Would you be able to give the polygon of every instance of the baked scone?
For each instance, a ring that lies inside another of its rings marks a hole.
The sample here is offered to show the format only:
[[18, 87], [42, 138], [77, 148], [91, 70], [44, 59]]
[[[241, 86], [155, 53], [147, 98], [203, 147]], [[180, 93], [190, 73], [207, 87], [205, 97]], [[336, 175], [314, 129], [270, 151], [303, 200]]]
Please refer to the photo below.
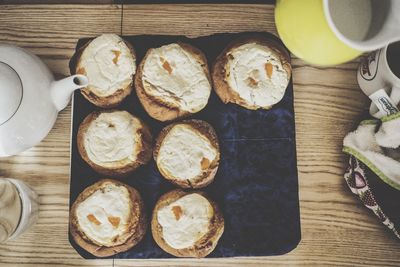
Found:
[[96, 171], [101, 174], [118, 177], [125, 176], [137, 169], [140, 166], [147, 163], [151, 159], [152, 151], [152, 137], [149, 128], [138, 118], [125, 111], [109, 110], [99, 112], [95, 111], [90, 114], [84, 119], [79, 128], [77, 136], [77, 140], [78, 150], [82, 158]]
[[152, 234], [155, 241], [164, 251], [177, 257], [196, 257], [198, 258], [205, 257], [213, 251], [224, 231], [224, 220], [222, 215], [215, 202], [209, 199], [205, 193], [201, 192], [187, 192], [177, 189], [163, 195], [158, 201], [153, 211], [151, 225]]
[[90, 253], [98, 257], [106, 257], [130, 249], [141, 241], [146, 231], [147, 220], [142, 199], [137, 190], [132, 187], [115, 180], [104, 179], [88, 187], [81, 193], [73, 204], [70, 213], [70, 232], [73, 238], [78, 245]]
[[157, 139], [153, 154], [158, 169], [164, 178], [177, 185], [183, 188], [201, 188], [206, 186], [213, 181], [219, 165], [220, 155], [218, 139], [215, 131], [211, 125], [204, 121], [198, 120], [187, 120], [172, 124], [164, 128], [160, 133]]
[[240, 39], [229, 44], [217, 58], [213, 66], [212, 75], [214, 88], [217, 94], [224, 103], [234, 103], [251, 110], [262, 109], [269, 109], [283, 98], [286, 89], [291, 77], [291, 73], [290, 56], [286, 50], [273, 40], [259, 35]]
[[208, 102], [211, 91], [211, 81], [206, 58], [202, 52], [196, 48], [190, 45], [182, 43], [174, 43], [157, 48], [149, 49], [139, 66], [135, 79], [135, 86], [138, 97], [147, 113], [152, 117], [160, 121], [168, 121], [187, 116], [194, 113], [198, 112], [204, 108]]
[[81, 50], [77, 59], [77, 63], [75, 67], [75, 73], [86, 75], [89, 81], [89, 85], [81, 90], [83, 96], [95, 105], [104, 108], [109, 108], [117, 106], [127, 96], [131, 93], [133, 84], [133, 78], [136, 71], [136, 56], [135, 51], [131, 45], [116, 34], [103, 34], [86, 44]]

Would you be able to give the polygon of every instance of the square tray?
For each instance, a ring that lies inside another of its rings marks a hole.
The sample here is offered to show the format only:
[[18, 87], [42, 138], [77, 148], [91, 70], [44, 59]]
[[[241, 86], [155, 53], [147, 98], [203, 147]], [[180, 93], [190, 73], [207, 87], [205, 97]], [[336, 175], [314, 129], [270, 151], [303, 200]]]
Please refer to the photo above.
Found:
[[[285, 254], [296, 247], [301, 238], [300, 227], [294, 115], [293, 102], [293, 89], [291, 80], [286, 90], [284, 98], [270, 110], [248, 110], [233, 104], [223, 104], [213, 91], [206, 108], [191, 117], [207, 121], [215, 128], [220, 142], [221, 158], [219, 168], [214, 182], [204, 189], [219, 205], [225, 219], [225, 230], [216, 248], [208, 257], [260, 256]], [[81, 159], [77, 147], [77, 132], [80, 124], [89, 113], [99, 109], [90, 103], [77, 91], [73, 98], [70, 189], [70, 206], [86, 187], [105, 177], [95, 172]], [[181, 36], [142, 35], [138, 36], [125, 36], [124, 39], [133, 44], [136, 51], [138, 64], [148, 49], [179, 41], [186, 42], [195, 46], [202, 50], [208, 59], [209, 66], [228, 43], [249, 33], [236, 33], [234, 34], [219, 34], [191, 39]], [[163, 194], [175, 187], [161, 177], [153, 160], [121, 181], [136, 187], [142, 196], [149, 216], [157, 200]], [[136, 247], [112, 257], [117, 258], [169, 258], [173, 257], [159, 248], [153, 239], [149, 227], [145, 237]], [[168, 124], [159, 122], [149, 117], [142, 107], [134, 91], [116, 108], [128, 111], [144, 120], [149, 126], [154, 137]], [[83, 258], [97, 258], [78, 246], [69, 234], [70, 243]], [[86, 43], [90, 39], [80, 39], [77, 45], [77, 49]], [[277, 41], [284, 46], [274, 35], [264, 32], [262, 34]]]

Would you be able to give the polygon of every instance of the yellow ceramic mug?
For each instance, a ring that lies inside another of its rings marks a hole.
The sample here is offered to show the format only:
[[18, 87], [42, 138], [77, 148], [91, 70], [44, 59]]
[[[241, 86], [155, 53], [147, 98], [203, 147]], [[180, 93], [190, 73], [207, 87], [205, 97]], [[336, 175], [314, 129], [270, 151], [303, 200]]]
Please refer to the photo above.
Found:
[[[278, 0], [276, 4], [275, 13], [275, 22], [280, 37], [291, 52], [300, 58], [310, 63], [320, 65], [334, 65], [350, 61], [362, 53], [362, 52], [354, 49], [345, 44], [337, 37], [328, 24], [324, 11], [323, 0]], [[339, 1], [346, 1], [344, 0], [336, 0]]]

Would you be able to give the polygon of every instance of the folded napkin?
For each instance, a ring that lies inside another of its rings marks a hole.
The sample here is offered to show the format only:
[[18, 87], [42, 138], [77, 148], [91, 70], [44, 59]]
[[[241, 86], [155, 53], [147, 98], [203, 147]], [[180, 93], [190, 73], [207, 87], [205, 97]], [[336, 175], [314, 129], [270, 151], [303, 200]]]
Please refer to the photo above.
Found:
[[[396, 204], [400, 199], [400, 112], [378, 119], [365, 120], [360, 123], [355, 131], [349, 133], [344, 139], [343, 145], [344, 145], [343, 151], [350, 155], [349, 166], [344, 176], [345, 179], [352, 192], [357, 195], [367, 208], [371, 209], [394, 234], [399, 238], [400, 223], [396, 223], [400, 220], [400, 209], [391, 204]], [[385, 197], [385, 192], [381, 193], [383, 187], [386, 191], [390, 197]], [[373, 185], [372, 187], [370, 180], [374, 180]], [[376, 194], [380, 189], [379, 196]], [[380, 187], [376, 189], [374, 187]]]
[[400, 144], [400, 112], [399, 112], [392, 115], [381, 118], [382, 124], [375, 136], [376, 136], [376, 138], [377, 144], [383, 147], [396, 149], [394, 148], [399, 148]]

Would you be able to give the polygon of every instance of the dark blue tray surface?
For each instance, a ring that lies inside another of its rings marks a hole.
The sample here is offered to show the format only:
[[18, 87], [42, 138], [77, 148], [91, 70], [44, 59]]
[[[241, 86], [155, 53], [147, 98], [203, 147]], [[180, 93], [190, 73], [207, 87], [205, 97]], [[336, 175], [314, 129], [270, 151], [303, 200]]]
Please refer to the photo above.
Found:
[[[221, 149], [221, 161], [215, 180], [211, 185], [204, 189], [219, 205], [225, 219], [225, 231], [216, 248], [208, 257], [260, 256], [285, 254], [295, 248], [301, 239], [300, 227], [294, 115], [293, 104], [293, 90], [291, 81], [281, 102], [268, 111], [264, 110], [251, 111], [232, 104], [223, 104], [213, 91], [208, 106], [192, 118], [205, 120], [214, 126], [219, 138]], [[78, 152], [76, 138], [79, 125], [88, 114], [99, 109], [87, 101], [77, 91], [74, 95], [71, 161], [70, 206], [85, 188], [104, 177], [93, 171], [81, 158]], [[199, 48], [206, 54], [210, 66], [216, 57], [230, 41], [250, 33], [237, 33], [233, 34], [220, 34], [192, 39], [180, 36], [153, 36], [145, 35], [123, 37], [132, 44], [136, 49], [138, 64], [143, 57], [147, 49], [178, 41], [183, 41], [194, 45]], [[152, 161], [122, 181], [135, 187], [143, 197], [148, 215], [150, 215], [157, 199], [163, 194], [175, 187], [163, 179], [156, 167], [155, 163]], [[168, 258], [173, 257], [161, 250], [153, 240], [150, 229], [140, 244], [126, 252], [115, 255], [114, 258]], [[134, 92], [117, 108], [128, 111], [144, 120], [150, 127], [154, 138], [167, 123], [158, 122], [147, 115]], [[70, 235], [68, 240], [83, 258], [97, 258], [79, 247]], [[261, 33], [267, 36], [281, 43], [279, 39], [268, 33]], [[89, 39], [81, 39], [77, 45], [78, 49]], [[75, 64], [72, 58], [71, 65]]]

